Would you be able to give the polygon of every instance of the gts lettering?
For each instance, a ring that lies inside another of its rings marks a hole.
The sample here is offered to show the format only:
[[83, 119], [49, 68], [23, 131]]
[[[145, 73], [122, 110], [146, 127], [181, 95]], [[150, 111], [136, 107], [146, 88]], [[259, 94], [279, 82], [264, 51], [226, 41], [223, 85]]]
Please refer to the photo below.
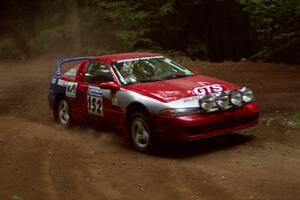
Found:
[[214, 85], [210, 85], [198, 87], [194, 89], [194, 93], [198, 95], [202, 95], [200, 96], [210, 93], [215, 93], [223, 91], [223, 89], [221, 85], [219, 84], [212, 84]]

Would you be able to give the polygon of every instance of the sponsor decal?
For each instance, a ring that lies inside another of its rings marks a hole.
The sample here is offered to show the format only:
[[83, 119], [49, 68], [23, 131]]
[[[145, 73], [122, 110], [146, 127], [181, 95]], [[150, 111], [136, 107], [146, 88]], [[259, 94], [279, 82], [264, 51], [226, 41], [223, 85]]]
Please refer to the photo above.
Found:
[[65, 80], [59, 79], [57, 83], [58, 85], [62, 86], [66, 86], [67, 82]]
[[200, 98], [200, 96], [194, 96], [192, 97], [184, 98], [183, 101], [183, 103], [193, 102], [194, 101], [198, 101]]
[[53, 78], [51, 82], [52, 84], [56, 84], [57, 79], [55, 78]]
[[66, 87], [66, 96], [69, 97], [75, 98], [76, 96], [77, 83], [73, 82], [67, 82]]
[[118, 63], [125, 62], [136, 61], [143, 60], [147, 60], [157, 58], [165, 58], [162, 56], [150, 56], [152, 57], [148, 57], [136, 58], [130, 59], [120, 60], [116, 62]]
[[96, 115], [103, 116], [103, 91], [101, 88], [93, 86], [88, 86], [87, 99], [87, 103], [88, 113]]
[[219, 84], [215, 84], [211, 85], [207, 85], [194, 88], [194, 93], [197, 95], [202, 96], [206, 94], [213, 93], [215, 93], [223, 91], [223, 87]]
[[89, 96], [98, 97], [103, 97], [103, 90], [99, 87], [92, 86], [88, 86], [88, 94]]

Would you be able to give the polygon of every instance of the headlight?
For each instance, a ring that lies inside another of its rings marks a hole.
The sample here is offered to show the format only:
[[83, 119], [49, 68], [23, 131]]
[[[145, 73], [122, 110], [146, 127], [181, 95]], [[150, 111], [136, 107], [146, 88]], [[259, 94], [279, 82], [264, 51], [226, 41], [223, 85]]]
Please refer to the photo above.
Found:
[[242, 100], [246, 103], [250, 103], [254, 101], [255, 99], [254, 95], [252, 90], [246, 87], [244, 87], [240, 90], [242, 94]]
[[215, 97], [211, 94], [207, 94], [209, 95], [205, 95], [199, 100], [199, 104], [201, 108], [207, 112], [212, 112], [217, 110], [218, 108], [216, 106]]
[[180, 116], [189, 115], [198, 114], [202, 113], [202, 109], [201, 111], [200, 108], [179, 108], [177, 109], [164, 109], [160, 111], [161, 116], [162, 115], [173, 116]]
[[215, 99], [216, 103], [220, 108], [224, 110], [225, 109], [227, 109], [231, 107], [230, 102], [229, 95], [227, 93], [223, 92], [220, 92], [215, 94]]
[[232, 90], [230, 93], [230, 102], [235, 106], [241, 106], [242, 104], [242, 96], [241, 92], [240, 92], [236, 90]]

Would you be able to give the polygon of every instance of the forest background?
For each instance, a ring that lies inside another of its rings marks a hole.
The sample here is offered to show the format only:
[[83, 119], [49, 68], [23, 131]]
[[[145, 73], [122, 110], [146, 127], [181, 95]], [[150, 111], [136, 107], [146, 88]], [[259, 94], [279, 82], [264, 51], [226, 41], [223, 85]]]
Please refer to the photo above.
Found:
[[160, 52], [172, 55], [181, 55], [188, 56], [194, 59], [208, 60], [216, 62], [229, 60], [236, 61], [243, 59], [268, 62], [300, 63], [300, 0], [162, 0], [51, 0], [29, 0], [25, 1], [19, 0], [1, 0], [0, 5], [0, 59], [26, 59], [43, 55], [59, 55], [63, 56], [92, 55], [133, 51], [145, 51]]

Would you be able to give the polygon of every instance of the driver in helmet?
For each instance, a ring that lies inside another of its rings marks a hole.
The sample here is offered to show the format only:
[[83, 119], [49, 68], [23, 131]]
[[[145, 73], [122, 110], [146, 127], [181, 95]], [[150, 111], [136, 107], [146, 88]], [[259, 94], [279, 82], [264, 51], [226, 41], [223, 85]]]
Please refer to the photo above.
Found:
[[124, 62], [120, 70], [120, 72], [127, 83], [136, 82], [136, 81], [132, 76], [131, 74], [132, 62]]

